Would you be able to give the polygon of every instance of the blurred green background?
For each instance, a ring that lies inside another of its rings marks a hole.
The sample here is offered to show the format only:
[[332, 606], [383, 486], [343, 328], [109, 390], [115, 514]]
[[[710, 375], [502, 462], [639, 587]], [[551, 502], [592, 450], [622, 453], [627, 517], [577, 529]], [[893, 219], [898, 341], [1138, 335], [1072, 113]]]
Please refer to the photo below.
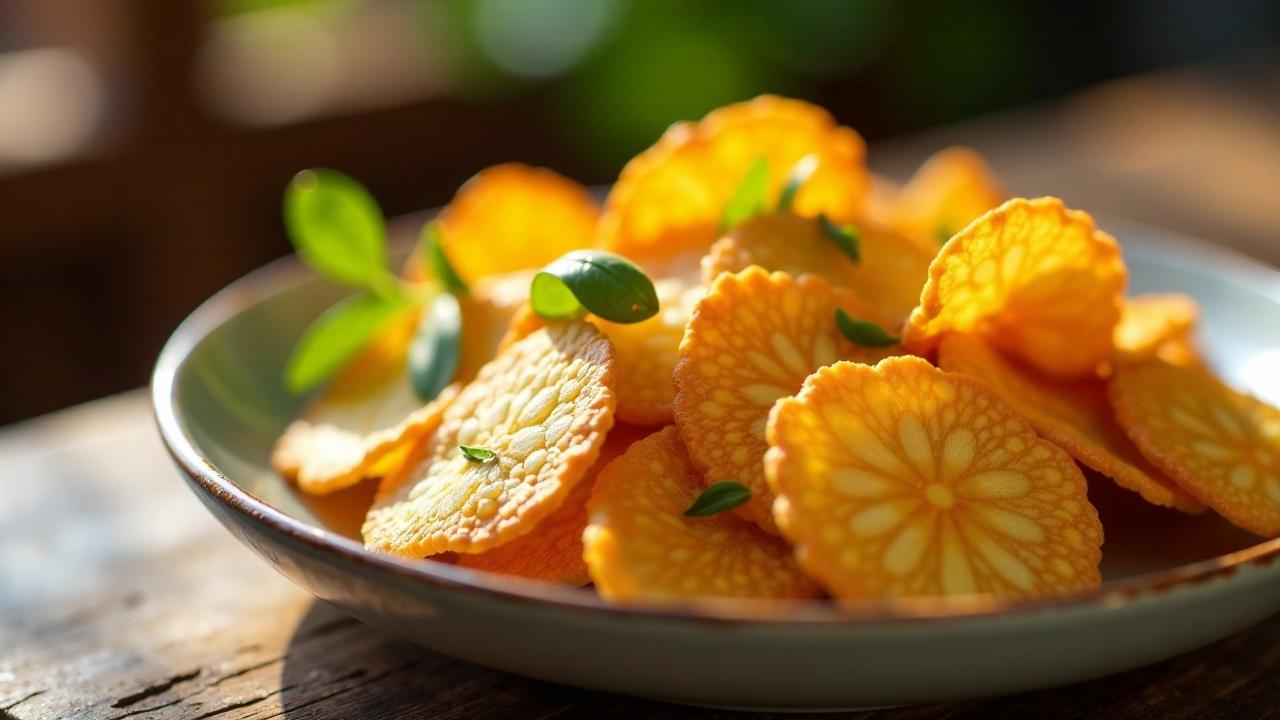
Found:
[[775, 0], [0, 0], [0, 349], [0, 424], [142, 384], [167, 333], [200, 301], [239, 275], [289, 251], [279, 218], [280, 191], [295, 170], [318, 165], [342, 169], [368, 185], [391, 215], [443, 204], [470, 173], [507, 159], [547, 165], [588, 183], [608, 183], [624, 163], [674, 121], [699, 117], [713, 107], [768, 91], [823, 104], [840, 120], [874, 141], [1047, 99], [1108, 79], [1172, 65], [1213, 62], [1271, 52], [1280, 38], [1280, 4], [1260, 0], [1223, 3], [1190, 0], [1074, 3]]

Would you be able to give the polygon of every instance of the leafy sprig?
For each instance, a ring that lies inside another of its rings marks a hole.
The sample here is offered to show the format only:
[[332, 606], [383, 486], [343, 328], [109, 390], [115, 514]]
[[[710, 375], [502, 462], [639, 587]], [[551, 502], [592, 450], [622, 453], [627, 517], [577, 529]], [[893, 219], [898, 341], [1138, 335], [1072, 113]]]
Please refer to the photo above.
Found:
[[[769, 207], [768, 196], [770, 173], [770, 165], [765, 157], [759, 156], [749, 167], [726, 205], [720, 221], [720, 231], [724, 232], [765, 212]], [[819, 157], [814, 154], [806, 154], [792, 167], [773, 207], [778, 213], [790, 210], [799, 191], [816, 171], [819, 165]]]
[[448, 292], [463, 294], [467, 288], [446, 260], [434, 222], [425, 230], [422, 254], [437, 284], [435, 293], [406, 285], [389, 268], [385, 218], [369, 191], [353, 179], [335, 170], [315, 169], [299, 172], [285, 189], [284, 216], [287, 233], [299, 256], [317, 272], [337, 282], [361, 289], [358, 293], [335, 304], [307, 327], [293, 348], [285, 369], [285, 383], [290, 392], [301, 393], [319, 386], [344, 366], [392, 320], [402, 313], [430, 304], [410, 349], [408, 363], [413, 387], [423, 400], [431, 400], [453, 378], [460, 349], [460, 318], [456, 301], [438, 300], [440, 285]]
[[720, 231], [725, 231], [761, 213], [766, 205], [770, 170], [768, 161], [763, 157], [758, 157], [748, 169], [742, 180], [726, 205], [720, 224]]
[[788, 179], [780, 194], [777, 205], [777, 210], [781, 212], [790, 210], [796, 196], [805, 183], [809, 180], [817, 169], [819, 164], [819, 157], [814, 154], [806, 154], [792, 168], [789, 174]]

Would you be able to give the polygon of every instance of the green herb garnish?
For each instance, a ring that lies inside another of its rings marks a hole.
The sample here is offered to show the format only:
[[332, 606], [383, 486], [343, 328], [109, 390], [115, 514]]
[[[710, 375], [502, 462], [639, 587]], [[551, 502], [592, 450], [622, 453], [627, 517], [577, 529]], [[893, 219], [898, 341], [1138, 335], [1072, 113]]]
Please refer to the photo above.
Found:
[[750, 500], [752, 492], [745, 486], [735, 481], [719, 481], [707, 487], [683, 514], [689, 517], [703, 517], [712, 515], [732, 509]]
[[788, 180], [781, 191], [777, 205], [777, 210], [781, 212], [790, 210], [795, 198], [799, 191], [817, 169], [819, 164], [818, 156], [814, 154], [806, 154], [793, 167], [788, 176]]
[[614, 323], [637, 323], [658, 313], [659, 303], [653, 283], [642, 270], [625, 258], [611, 253], [594, 250], [576, 250], [565, 254], [535, 275], [530, 287], [530, 300], [533, 309], [539, 316], [550, 319], [572, 318], [588, 312]]
[[736, 190], [727, 203], [720, 224], [721, 231], [727, 230], [761, 213], [765, 209], [769, 178], [769, 162], [763, 157], [759, 157], [750, 166]]
[[860, 262], [860, 237], [856, 228], [850, 225], [837, 225], [823, 214], [818, 214], [818, 220], [823, 233], [847, 256], [855, 262]]
[[474, 446], [458, 445], [459, 451], [470, 461], [480, 463], [488, 462], [496, 459], [497, 455], [494, 451], [487, 448]]
[[850, 341], [860, 346], [880, 348], [894, 345], [900, 343], [900, 338], [891, 335], [883, 328], [875, 323], [856, 319], [851, 316], [842, 309], [837, 308], [835, 312], [835, 321], [842, 334]]
[[431, 221], [424, 225], [419, 243], [419, 252], [429, 276], [437, 279], [446, 291], [462, 297], [470, 293], [466, 283], [458, 274], [448, 259], [443, 247], [441, 227], [437, 221]]
[[384, 289], [393, 278], [388, 271], [385, 226], [381, 211], [369, 193], [357, 181], [334, 170], [316, 169], [303, 171], [295, 175], [286, 191], [284, 213], [286, 228], [296, 250], [303, 259], [319, 272], [341, 283], [373, 289]]
[[437, 284], [428, 291], [406, 285], [389, 269], [385, 223], [382, 213], [368, 191], [352, 178], [333, 170], [316, 169], [297, 173], [286, 190], [283, 208], [286, 228], [298, 255], [316, 271], [340, 283], [361, 287], [361, 292], [334, 305], [308, 326], [296, 344], [285, 369], [285, 383], [290, 392], [301, 393], [320, 385], [350, 361], [397, 314], [430, 302], [410, 349], [408, 363], [410, 382], [423, 400], [434, 398], [456, 373], [461, 321], [456, 298], [440, 299], [439, 287], [455, 294], [466, 294], [466, 286], [450, 265], [440, 245], [440, 231], [434, 222], [423, 229], [421, 254]]
[[403, 296], [385, 296], [366, 291], [340, 301], [320, 316], [308, 326], [296, 344], [288, 361], [285, 374], [286, 387], [293, 393], [300, 393], [314, 388], [335, 373], [356, 353], [373, 338], [386, 322], [411, 306], [411, 301]]
[[427, 310], [422, 313], [415, 336], [408, 350], [407, 365], [410, 381], [417, 396], [424, 402], [434, 400], [444, 388], [452, 382], [458, 366], [461, 352], [462, 316], [458, 298], [449, 293], [438, 293]]
[[285, 384], [292, 393], [304, 392], [325, 381], [359, 351], [391, 318], [414, 304], [388, 269], [385, 226], [381, 212], [369, 193], [356, 181], [337, 171], [318, 169], [297, 173], [285, 191], [284, 218], [289, 237], [302, 259], [320, 273], [340, 283], [359, 286], [363, 292], [337, 303], [309, 325], [296, 344], [285, 369]]

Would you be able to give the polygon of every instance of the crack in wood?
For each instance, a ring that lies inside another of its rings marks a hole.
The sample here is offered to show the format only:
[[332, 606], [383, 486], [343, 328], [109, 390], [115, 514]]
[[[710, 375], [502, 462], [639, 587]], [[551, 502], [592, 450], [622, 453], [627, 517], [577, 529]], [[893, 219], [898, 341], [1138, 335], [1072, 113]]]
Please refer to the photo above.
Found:
[[190, 720], [203, 720], [235, 710], [251, 706], [265, 701], [273, 697], [296, 687], [296, 685], [291, 684], [279, 688], [266, 694], [233, 703], [195, 717]]
[[154, 706], [144, 708], [140, 708], [123, 714], [112, 717], [110, 720], [122, 720], [126, 718], [145, 713], [150, 713], [165, 708], [170, 707], [184, 701], [188, 697], [178, 697], [171, 701]]
[[[228, 680], [245, 675], [251, 672], [280, 662], [283, 657], [275, 657], [268, 660], [245, 667], [223, 676], [217, 678], [205, 684], [195, 691], [189, 694], [159, 705], [139, 709], [113, 717], [109, 720], [120, 720], [136, 715], [150, 712], [169, 707], [194, 697]], [[189, 680], [200, 674], [199, 670], [184, 679]], [[152, 693], [154, 695], [169, 689], [170, 686]], [[129, 704], [135, 703], [145, 698], [138, 698], [133, 700]], [[111, 707], [124, 707], [128, 705], [114, 705]], [[162, 684], [153, 687], [158, 689]], [[133, 699], [133, 695], [125, 699]]]
[[8, 711], [27, 701], [48, 691], [45, 689], [41, 689], [32, 692], [1, 708], [2, 711]]
[[141, 701], [166, 692], [178, 684], [192, 680], [201, 674], [201, 670], [197, 669], [191, 672], [172, 676], [163, 682], [148, 687], [119, 699], [111, 705], [112, 708], [121, 709], [135, 704]]
[[[370, 677], [364, 681], [290, 707], [283, 707], [281, 711], [265, 717], [261, 720], [270, 720], [284, 716], [289, 713], [293, 713], [303, 708], [328, 700], [356, 689], [374, 684], [390, 676], [409, 669], [424, 662], [425, 658], [417, 658]], [[337, 683], [360, 678], [367, 675], [367, 670], [359, 669], [328, 681], [333, 683]]]
[[209, 684], [204, 687], [207, 689], [219, 685], [226, 681], [245, 675], [256, 670], [264, 668], [280, 662], [285, 658], [281, 657], [275, 657], [270, 659], [241, 668], [226, 675], [219, 677]]

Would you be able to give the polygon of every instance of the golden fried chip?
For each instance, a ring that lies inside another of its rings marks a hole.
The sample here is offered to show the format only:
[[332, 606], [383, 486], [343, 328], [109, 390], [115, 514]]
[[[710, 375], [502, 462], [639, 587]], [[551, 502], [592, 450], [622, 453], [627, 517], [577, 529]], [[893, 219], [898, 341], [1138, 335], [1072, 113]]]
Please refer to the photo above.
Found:
[[512, 345], [547, 325], [547, 321], [537, 314], [527, 300], [517, 310], [511, 319], [497, 349], [499, 354]]
[[987, 593], [1008, 597], [1044, 597], [1089, 590], [1100, 584], [1102, 526], [1086, 495], [1086, 482], [1078, 467], [1062, 450], [1042, 439], [1024, 419], [977, 382], [936, 369], [920, 358], [898, 356], [873, 366], [844, 362], [816, 371], [797, 396], [776, 403], [769, 422], [766, 468], [778, 498], [774, 512], [783, 535], [794, 543], [800, 563], [837, 597], [849, 599]]
[[1112, 479], [1121, 486], [1138, 494], [1151, 503], [1192, 513], [1202, 512], [1204, 507], [1146, 460], [1116, 421], [1109, 402], [1105, 383], [1099, 379], [1054, 380], [1003, 356], [978, 337], [966, 335], [947, 335], [939, 347], [938, 363], [943, 370], [964, 375], [980, 382], [1028, 420], [1042, 436], [1060, 447], [1081, 463]]
[[[620, 421], [646, 426], [669, 424], [672, 420], [672, 377], [679, 345], [685, 326], [704, 290], [700, 283], [686, 279], [687, 272], [678, 276], [660, 277], [654, 281], [655, 291], [659, 300], [660, 311], [652, 317], [638, 323], [614, 323], [589, 315], [587, 319], [607, 336], [615, 347], [617, 368], [617, 417]], [[527, 305], [517, 312], [501, 342], [501, 346], [512, 344], [547, 323]]]
[[510, 326], [527, 302], [533, 272], [515, 272], [484, 277], [472, 284], [469, 293], [459, 299], [462, 316], [462, 340], [456, 381], [469, 382], [482, 366], [495, 357]]
[[671, 278], [655, 281], [655, 287], [660, 303], [660, 312], [645, 321], [631, 324], [616, 324], [595, 317], [589, 318], [614, 344], [617, 357], [617, 415], [621, 421], [648, 426], [668, 424], [672, 421], [673, 386], [672, 377], [678, 357], [678, 349], [687, 323], [704, 291], [702, 285], [691, 285], [682, 280]]
[[597, 460], [581, 482], [574, 487], [562, 506], [543, 519], [533, 531], [499, 547], [477, 554], [459, 555], [456, 565], [519, 578], [578, 586], [590, 583], [583, 553], [582, 535], [588, 520], [587, 503], [599, 472], [634, 443], [644, 437], [649, 431], [632, 425], [615, 424], [608, 434]]
[[675, 418], [693, 464], [703, 471], [706, 484], [730, 479], [751, 489], [752, 499], [735, 510], [770, 533], [778, 534], [772, 515], [773, 497], [764, 476], [765, 424], [775, 400], [795, 394], [812, 371], [845, 358], [873, 363], [893, 353], [895, 348], [868, 348], [855, 345], [843, 336], [834, 318], [838, 307], [856, 318], [874, 320], [874, 313], [849, 289], [834, 289], [818, 276], [804, 275], [797, 279], [783, 272], [769, 273], [755, 266], [739, 273], [721, 275], [698, 307], [680, 345], [680, 360], [675, 369]]
[[434, 400], [403, 416], [395, 425], [367, 433], [357, 432], [329, 423], [314, 424], [306, 420], [297, 420], [290, 425], [277, 441], [271, 456], [273, 469], [296, 484], [304, 492], [314, 495], [324, 495], [356, 485], [365, 478], [381, 477], [389, 472], [438, 426], [444, 410], [457, 392], [457, 386], [449, 386]]
[[702, 478], [689, 461], [675, 427], [668, 427], [638, 442], [602, 471], [589, 503], [590, 520], [584, 535], [585, 559], [599, 595], [614, 602], [640, 601], [665, 602], [708, 597], [761, 598], [800, 598], [817, 596], [818, 588], [800, 571], [787, 545], [727, 511], [707, 517], [687, 517], [683, 515], [704, 489]]
[[[365, 478], [385, 475], [405, 454], [390, 451], [426, 434], [418, 431], [432, 411], [416, 412], [424, 405], [413, 390], [406, 365], [408, 349], [418, 326], [419, 312], [408, 312], [396, 319], [347, 365], [318, 396], [309, 403], [298, 420], [288, 427], [275, 446], [271, 460], [273, 468], [285, 478], [296, 482], [300, 489], [311, 494], [330, 493], [353, 485]], [[468, 382], [483, 364], [492, 359], [510, 321], [527, 298], [530, 274], [524, 272], [481, 278], [460, 301], [462, 328], [459, 363], [455, 376], [456, 382]]]
[[945, 242], [975, 219], [1004, 202], [1007, 194], [981, 155], [972, 149], [964, 147], [950, 147], [936, 153], [928, 159], [895, 197], [892, 212], [892, 225], [901, 231], [934, 242]]
[[1203, 368], [1177, 366], [1156, 359], [1141, 363], [1121, 363], [1108, 384], [1118, 420], [1147, 458], [1194, 496], [1237, 526], [1265, 537], [1280, 537], [1280, 411], [1254, 398], [1232, 390]]
[[[419, 557], [446, 551], [476, 554], [523, 536], [564, 503], [566, 497], [593, 464], [614, 418], [614, 359], [611, 344], [594, 328], [583, 322], [555, 323], [514, 344], [482, 369], [449, 406], [423, 460], [379, 493], [362, 529], [367, 547], [383, 552]], [[491, 459], [473, 459], [460, 450], [462, 446], [482, 448], [495, 454]]]
[[396, 446], [415, 437], [420, 423], [411, 417], [423, 404], [416, 396], [406, 376], [405, 359], [418, 322], [418, 312], [407, 312], [389, 322], [360, 353], [339, 372], [324, 390], [309, 402], [298, 419], [289, 426], [277, 441], [271, 455], [271, 465], [275, 471], [309, 494], [327, 494], [356, 484], [363, 479], [380, 473], [373, 467]]
[[568, 251], [590, 246], [593, 242], [599, 210], [589, 192], [578, 183], [549, 170], [512, 163], [488, 167], [467, 181], [439, 217], [442, 230], [442, 246], [453, 267], [464, 280], [470, 282], [486, 275], [538, 268], [556, 259]]
[[607, 198], [598, 236], [601, 246], [630, 256], [694, 248], [705, 251], [715, 239], [727, 203], [757, 158], [764, 158], [770, 166], [769, 197], [776, 198], [796, 163], [810, 153], [818, 159], [817, 169], [799, 191], [792, 206], [800, 215], [813, 216], [822, 213], [841, 221], [851, 221], [861, 210], [869, 182], [863, 163], [866, 148], [856, 132], [838, 125], [824, 109], [803, 102], [766, 95], [715, 110], [697, 124], [683, 123], [671, 127], [656, 144], [628, 162]]
[[899, 185], [886, 177], [872, 173], [868, 192], [863, 213], [863, 218], [885, 227], [891, 226], [896, 198], [901, 189]]
[[1119, 360], [1130, 362], [1141, 361], [1161, 354], [1162, 348], [1184, 348], [1194, 350], [1192, 337], [1199, 315], [1199, 308], [1192, 298], [1179, 294], [1150, 294], [1129, 298], [1124, 302], [1119, 322], [1114, 332], [1115, 349]]
[[753, 265], [797, 275], [808, 273], [821, 276], [834, 286], [853, 288], [895, 332], [917, 302], [936, 249], [923, 247], [920, 243], [867, 221], [856, 223], [854, 229], [858, 251], [858, 261], [851, 259], [817, 219], [800, 217], [791, 213], [777, 213], [754, 218], [733, 229], [714, 244], [702, 263], [702, 280], [708, 285], [723, 272], [737, 272]]
[[1058, 198], [1019, 199], [1010, 200], [968, 226], [943, 247], [931, 266], [929, 278], [904, 333], [904, 345], [920, 354], [933, 349], [944, 332], [979, 333], [995, 345], [1022, 358], [1055, 377], [1078, 377], [1094, 373], [1112, 357], [1113, 333], [1119, 317], [1127, 274], [1117, 244], [1111, 236], [1096, 229], [1089, 214], [1066, 209]]

